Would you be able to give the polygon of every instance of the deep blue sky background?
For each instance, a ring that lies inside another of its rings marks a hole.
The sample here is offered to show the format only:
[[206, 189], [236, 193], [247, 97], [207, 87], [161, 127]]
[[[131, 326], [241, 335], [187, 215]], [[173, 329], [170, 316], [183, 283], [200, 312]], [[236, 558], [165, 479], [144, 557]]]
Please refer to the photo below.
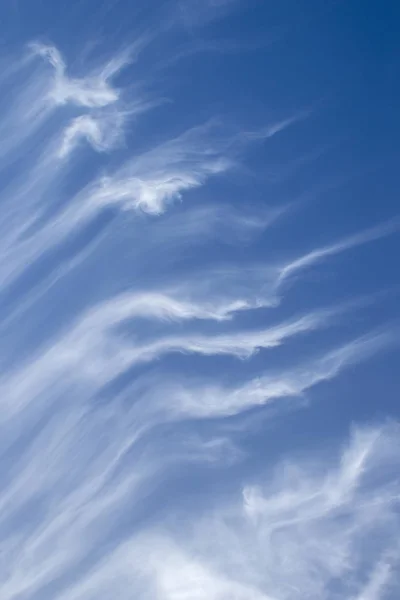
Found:
[[[0, 360], [1, 436], [0, 599], [278, 600], [301, 599], [396, 600], [399, 589], [399, 312], [400, 211], [398, 198], [400, 66], [399, 2], [253, 0], [89, 1], [11, 0], [0, 5]], [[122, 60], [113, 77], [104, 75], [113, 60]]]

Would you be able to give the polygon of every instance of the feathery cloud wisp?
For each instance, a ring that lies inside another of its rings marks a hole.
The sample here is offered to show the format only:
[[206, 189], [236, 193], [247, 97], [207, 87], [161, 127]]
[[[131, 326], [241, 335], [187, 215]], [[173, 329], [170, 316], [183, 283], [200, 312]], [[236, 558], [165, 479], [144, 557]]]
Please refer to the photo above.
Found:
[[397, 218], [389, 222], [378, 225], [345, 238], [333, 244], [318, 248], [294, 260], [281, 268], [279, 276], [278, 283], [281, 284], [290, 277], [299, 272], [305, 269], [321, 262], [325, 259], [342, 253], [346, 251], [380, 239], [399, 231], [400, 225], [400, 220]]

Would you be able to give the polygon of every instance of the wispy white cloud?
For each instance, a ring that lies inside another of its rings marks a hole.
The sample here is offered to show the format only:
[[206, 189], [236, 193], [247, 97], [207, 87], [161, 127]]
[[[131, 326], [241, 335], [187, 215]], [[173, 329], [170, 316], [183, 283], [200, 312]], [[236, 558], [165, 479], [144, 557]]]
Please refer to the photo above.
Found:
[[[3, 283], [10, 278], [14, 278], [35, 259], [66, 239], [81, 226], [86, 224], [105, 208], [116, 205], [123, 210], [132, 210], [157, 215], [163, 212], [172, 201], [181, 199], [184, 192], [202, 186], [210, 176], [220, 174], [230, 167], [231, 163], [224, 155], [229, 140], [215, 138], [208, 126], [192, 129], [179, 136], [160, 145], [154, 149], [137, 156], [111, 175], [101, 176], [78, 192], [63, 209], [36, 229], [35, 234], [7, 249], [7, 261], [4, 265]], [[78, 119], [68, 126], [64, 134], [64, 139], [57, 153], [62, 155], [69, 154], [77, 139], [84, 136], [97, 147], [106, 147], [113, 142], [116, 132], [106, 115], [96, 121], [94, 117], [86, 116]], [[28, 215], [28, 219], [34, 219], [36, 215]]]
[[26, 160], [28, 154], [34, 144], [42, 143], [38, 138], [38, 134], [47, 122], [52, 113], [52, 109], [47, 104], [45, 98], [48, 85], [48, 76], [40, 69], [31, 68], [21, 56], [11, 56], [7, 62], [12, 72], [12, 76], [0, 79], [0, 90], [3, 98], [8, 100], [1, 106], [0, 127], [0, 134], [1, 138], [0, 151], [1, 162], [0, 171], [4, 172], [16, 161]]
[[116, 115], [103, 116], [95, 118], [89, 115], [83, 115], [75, 118], [71, 122], [65, 129], [63, 136], [62, 144], [59, 153], [60, 157], [66, 157], [77, 146], [82, 139], [85, 139], [95, 150], [100, 152], [111, 149], [121, 136], [121, 115], [117, 113]]
[[[61, 597], [76, 600], [106, 599], [112, 591], [122, 600], [128, 598], [133, 585], [138, 598], [220, 600], [230, 597], [239, 599], [272, 600], [300, 599], [306, 596], [313, 600], [332, 600], [338, 596], [370, 599], [380, 598], [385, 585], [390, 584], [395, 591], [399, 584], [394, 572], [384, 565], [389, 554], [392, 561], [398, 561], [397, 539], [400, 525], [398, 510], [400, 491], [395, 472], [398, 467], [398, 425], [388, 425], [379, 428], [355, 429], [349, 444], [338, 459], [330, 455], [325, 461], [302, 462], [287, 460], [275, 468], [276, 475], [258, 483], [244, 486], [242, 501], [219, 502], [214, 498], [215, 509], [199, 517], [187, 512], [176, 515], [163, 526], [157, 525], [125, 542], [103, 561], [96, 565]], [[376, 545], [365, 545], [371, 539], [380, 539]]]
[[[178, 382], [172, 382], [164, 375], [160, 383], [152, 374], [150, 386], [148, 381], [138, 382], [139, 389], [146, 389], [146, 404], [149, 411], [156, 415], [159, 411], [166, 418], [179, 419], [194, 418], [212, 418], [238, 414], [251, 408], [286, 398], [302, 398], [305, 392], [314, 386], [331, 380], [347, 368], [367, 360], [379, 352], [398, 344], [396, 326], [384, 331], [372, 332], [318, 356], [288, 368], [282, 368], [277, 372], [260, 376], [248, 382], [238, 384], [234, 386], [213, 384], [204, 385], [194, 381], [184, 382], [183, 378]], [[168, 396], [167, 409], [157, 398]]]
[[112, 204], [117, 204], [126, 209], [138, 209], [151, 214], [161, 214], [172, 200], [179, 200], [184, 192], [202, 185], [210, 176], [220, 174], [227, 170], [231, 165], [231, 161], [224, 154], [227, 142], [218, 138], [212, 131], [209, 125], [194, 128], [146, 153], [137, 157], [112, 176], [102, 178], [89, 197], [90, 204], [100, 206]]
[[292, 116], [277, 121], [265, 127], [259, 129], [255, 131], [250, 131], [244, 132], [244, 136], [251, 140], [266, 140], [274, 136], [290, 127], [295, 124], [302, 121], [310, 116], [310, 111], [301, 111], [296, 113]]
[[[119, 91], [113, 87], [109, 81], [110, 77], [114, 73], [107, 70], [102, 73], [87, 76], [83, 78], [71, 78], [66, 74], [67, 69], [63, 58], [57, 48], [39, 43], [31, 44], [32, 51], [47, 60], [54, 69], [54, 77], [53, 84], [49, 92], [49, 96], [56, 104], [61, 105], [71, 102], [77, 105], [90, 108], [99, 107], [103, 107], [116, 102], [119, 98]], [[120, 64], [118, 69], [122, 68], [123, 64]]]
[[[111, 149], [123, 134], [124, 122], [147, 109], [149, 105], [148, 100], [137, 99], [131, 105], [108, 108], [86, 107], [86, 112], [77, 116], [68, 124], [48, 97], [49, 89], [54, 86], [54, 79], [42, 65], [26, 58], [14, 60], [13, 76], [3, 81], [7, 95], [11, 99], [10, 106], [0, 118], [0, 131], [2, 135], [2, 151], [7, 155], [2, 164], [3, 168], [11, 163], [17, 163], [24, 172], [24, 177], [16, 178], [11, 169], [11, 177], [2, 193], [2, 227], [4, 231], [1, 242], [4, 261], [1, 267], [3, 284], [11, 274], [16, 273], [36, 257], [35, 244], [39, 253], [44, 249], [39, 240], [36, 244], [35, 236], [29, 236], [29, 242], [25, 242], [23, 234], [38, 222], [49, 206], [44, 207], [48, 192], [54, 192], [53, 185], [62, 183], [65, 172], [66, 162], [60, 159], [70, 154], [80, 139], [85, 138], [97, 150]], [[66, 67], [60, 54], [55, 47], [36, 45], [32, 46], [34, 52], [43, 54], [50, 62], [56, 71], [56, 79], [62, 77]], [[113, 60], [103, 68], [106, 77], [111, 77], [124, 63]]]
[[[394, 578], [393, 567], [391, 563], [390, 557], [383, 557], [376, 565], [373, 569], [371, 574], [365, 586], [359, 594], [357, 594], [356, 600], [379, 600], [386, 595], [385, 593], [390, 586], [391, 582]], [[396, 563], [400, 562], [398, 557], [397, 557]]]
[[192, 319], [213, 319], [218, 321], [229, 318], [233, 313], [248, 308], [240, 302], [227, 305], [205, 305], [183, 302], [161, 295], [151, 294], [134, 297], [123, 296], [90, 311], [74, 324], [69, 326], [66, 333], [53, 342], [27, 364], [0, 380], [0, 386], [4, 400], [4, 416], [14, 414], [40, 397], [44, 400], [47, 396], [46, 390], [51, 389], [51, 398], [56, 399], [59, 392], [55, 390], [66, 385], [66, 379], [87, 382], [93, 392], [132, 366], [151, 362], [171, 353], [191, 353], [205, 356], [226, 355], [243, 359], [248, 358], [261, 349], [274, 348], [294, 336], [315, 331], [332, 323], [337, 311], [328, 310], [317, 312], [284, 322], [269, 328], [209, 335], [198, 333], [165, 333], [149, 339], [141, 338], [134, 334], [128, 337], [122, 333], [121, 325], [139, 317], [183, 320]]
[[140, 294], [125, 294], [113, 299], [91, 312], [88, 316], [88, 327], [92, 327], [95, 323], [96, 327], [107, 327], [128, 319], [138, 318], [136, 317], [169, 320], [211, 319], [219, 321], [231, 318], [235, 312], [249, 308], [241, 301], [228, 304], [220, 304], [211, 302], [203, 304], [180, 300], [179, 298], [161, 293], [142, 293]]
[[[289, 354], [282, 368], [276, 348], [311, 338], [317, 348], [326, 348], [320, 334], [356, 305], [321, 309], [313, 304], [306, 314], [287, 307], [276, 317], [282, 284], [326, 259], [399, 230], [397, 220], [316, 249], [283, 265], [271, 256], [260, 266], [260, 246], [246, 253], [242, 264], [225, 256], [244, 241], [250, 245], [288, 209], [253, 209], [249, 198], [244, 207], [204, 193], [182, 207], [183, 196], [235, 168], [237, 155], [251, 141], [270, 138], [308, 115], [300, 113], [253, 133], [229, 132], [214, 120], [177, 134], [175, 125], [148, 149], [144, 139], [123, 148], [109, 167], [104, 167], [105, 152], [113, 150], [124, 137], [129, 122], [155, 104], [139, 93], [133, 100], [118, 75], [136, 59], [149, 38], [143, 37], [127, 50], [78, 70], [54, 46], [37, 43], [0, 85], [15, 100], [0, 117], [2, 174], [11, 163], [19, 165], [1, 193], [0, 254], [1, 307], [7, 307], [0, 316], [0, 442], [2, 486], [0, 492], [1, 600], [29, 598], [91, 600], [136, 598], [146, 600], [279, 600], [352, 598], [356, 600], [376, 600], [395, 583], [399, 526], [395, 503], [399, 501], [398, 472], [398, 425], [358, 430], [337, 462], [329, 455], [321, 464], [290, 461], [277, 467], [277, 477], [253, 475], [251, 483], [244, 481], [239, 462], [247, 456], [230, 435], [223, 419], [279, 399], [303, 397], [312, 386], [332, 380], [344, 370], [398, 343], [397, 323], [310, 358], [308, 344], [301, 361]], [[240, 499], [214, 494], [200, 516], [192, 499], [185, 514], [186, 472], [198, 468], [206, 478], [216, 469], [239, 479]], [[235, 0], [179, 3], [186, 25], [200, 25], [234, 7]], [[194, 355], [206, 370], [195, 381], [165, 366], [170, 354]], [[89, 238], [100, 220], [106, 232], [91, 257], [100, 268], [84, 268], [81, 261], [91, 253]], [[87, 170], [74, 160], [83, 141], [103, 156], [93, 155]], [[216, 356], [228, 356], [227, 364], [240, 365], [231, 380], [215, 368]], [[188, 251], [212, 241], [213, 250], [193, 258]], [[264, 366], [261, 360], [249, 362], [261, 350], [268, 350]], [[174, 487], [175, 502], [167, 500], [170, 487]], [[206, 429], [212, 417], [216, 429]], [[380, 540], [376, 547], [364, 541]]]
[[399, 231], [400, 225], [400, 221], [397, 219], [384, 223], [342, 239], [333, 244], [318, 248], [294, 260], [281, 268], [279, 275], [279, 285], [294, 275], [310, 267], [322, 262], [329, 257], [337, 255], [351, 249], [380, 239]]
[[[217, 268], [211, 267], [201, 273], [201, 277], [191, 278], [189, 273], [187, 277], [192, 290], [201, 295], [203, 290], [208, 293], [226, 295], [227, 291], [251, 296], [259, 306], [266, 306], [275, 307], [279, 305], [284, 294], [285, 287], [299, 275], [309, 268], [322, 264], [331, 257], [344, 253], [349, 250], [356, 248], [398, 233], [399, 229], [399, 222], [397, 218], [393, 220], [363, 231], [343, 239], [334, 244], [317, 248], [281, 266], [274, 261], [270, 260], [265, 263], [253, 262], [244, 268], [228, 263]], [[270, 217], [261, 215], [253, 220], [254, 227], [258, 227], [261, 232], [280, 217], [285, 215], [286, 209], [279, 211], [272, 211]], [[240, 221], [240, 226], [244, 226], [246, 222], [242, 217]], [[252, 221], [248, 221], [249, 226]]]
[[[34, 439], [23, 444], [17, 460], [10, 466], [7, 485], [0, 494], [0, 529], [5, 557], [0, 566], [3, 596], [10, 600], [18, 595], [42, 593], [46, 586], [69, 577], [84, 561], [96, 562], [98, 548], [108, 544], [108, 536], [124, 522], [128, 504], [133, 509], [161, 484], [174, 467], [200, 463], [209, 465], [234, 461], [236, 451], [229, 439], [188, 436], [160, 439], [154, 434], [143, 440], [143, 424], [136, 423], [126, 414], [122, 421], [116, 408], [91, 410], [66, 397], [65, 405], [46, 413], [43, 426]], [[10, 533], [7, 523], [17, 523], [25, 511], [29, 512], [29, 526], [17, 526], [17, 534]], [[112, 547], [121, 543], [118, 534]], [[62, 537], [63, 545], [58, 543]]]
[[176, 4], [180, 21], [185, 27], [192, 27], [201, 26], [215, 19], [221, 18], [240, 5], [240, 0], [206, 0], [202, 1], [198, 0], [178, 0]]

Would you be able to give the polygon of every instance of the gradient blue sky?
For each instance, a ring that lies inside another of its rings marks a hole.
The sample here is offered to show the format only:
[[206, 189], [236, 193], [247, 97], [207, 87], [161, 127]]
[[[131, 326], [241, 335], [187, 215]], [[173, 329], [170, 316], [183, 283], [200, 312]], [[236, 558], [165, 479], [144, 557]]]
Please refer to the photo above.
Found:
[[400, 5], [396, 1], [271, 0], [8, 0], [1, 3], [0, 88], [0, 600], [396, 600], [400, 593], [399, 259], [400, 253], [399, 167]]

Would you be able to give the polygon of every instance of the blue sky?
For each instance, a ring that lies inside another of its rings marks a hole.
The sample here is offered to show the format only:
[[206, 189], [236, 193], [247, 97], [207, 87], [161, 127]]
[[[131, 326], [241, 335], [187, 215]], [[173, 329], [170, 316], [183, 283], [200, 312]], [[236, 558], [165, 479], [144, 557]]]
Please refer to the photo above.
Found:
[[1, 4], [0, 89], [0, 400], [0, 599], [14, 600], [396, 600], [400, 591], [399, 297], [400, 212], [398, 206], [399, 6], [397, 2], [290, 0], [83, 0], [79, 2], [10, 0]]

